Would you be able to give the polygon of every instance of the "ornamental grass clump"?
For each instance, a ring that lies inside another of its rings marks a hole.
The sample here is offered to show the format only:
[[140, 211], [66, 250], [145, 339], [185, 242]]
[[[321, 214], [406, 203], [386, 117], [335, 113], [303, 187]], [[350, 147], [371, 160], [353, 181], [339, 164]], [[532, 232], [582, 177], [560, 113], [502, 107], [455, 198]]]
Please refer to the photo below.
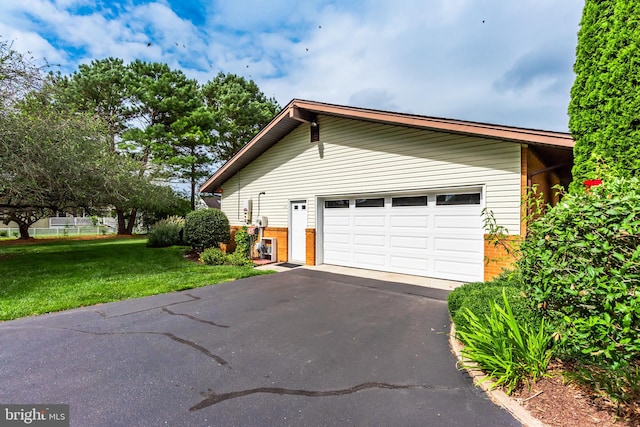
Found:
[[530, 380], [535, 381], [546, 372], [552, 353], [550, 347], [552, 340], [551, 335], [547, 333], [544, 320], [537, 320], [530, 322], [516, 320], [505, 291], [501, 295], [503, 306], [494, 301], [490, 301], [489, 313], [481, 317], [466, 307], [461, 313], [465, 320], [456, 331], [458, 339], [465, 345], [462, 351], [464, 357], [476, 363], [477, 367], [466, 363], [465, 368], [479, 368], [488, 374], [487, 378], [494, 381], [492, 387], [504, 387], [509, 395], [520, 383]]
[[184, 218], [177, 216], [172, 216], [158, 221], [152, 226], [148, 235], [147, 246], [150, 247], [168, 247], [183, 244], [183, 231], [185, 222]]

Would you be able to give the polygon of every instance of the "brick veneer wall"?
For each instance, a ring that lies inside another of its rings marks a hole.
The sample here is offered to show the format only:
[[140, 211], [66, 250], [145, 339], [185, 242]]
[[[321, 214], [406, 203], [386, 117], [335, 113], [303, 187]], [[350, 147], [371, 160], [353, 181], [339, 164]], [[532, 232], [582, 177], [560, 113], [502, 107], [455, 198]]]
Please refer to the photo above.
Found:
[[277, 262], [286, 262], [288, 259], [288, 229], [279, 227], [266, 227], [263, 233], [265, 237], [275, 238], [277, 247]]
[[316, 265], [316, 230], [309, 228], [305, 230], [306, 238], [306, 256], [305, 265]]
[[[484, 271], [484, 280], [487, 281], [492, 279], [499, 275], [504, 269], [508, 269], [513, 268], [516, 260], [514, 256], [508, 254], [504, 246], [500, 245], [494, 245], [492, 241], [490, 241], [489, 236], [485, 234], [484, 237], [484, 258], [485, 262]], [[520, 236], [509, 236], [509, 242], [505, 243], [508, 245], [517, 245], [521, 238]]]
[[[266, 227], [263, 232], [263, 236], [277, 239], [276, 240], [277, 252], [277, 262], [286, 262], [288, 259], [288, 228]], [[230, 241], [226, 244], [220, 244], [222, 250], [228, 253], [232, 253], [235, 249], [236, 246], [235, 241], [235, 232], [243, 227], [239, 226], [230, 226], [231, 234]], [[252, 252], [255, 250], [252, 247]]]

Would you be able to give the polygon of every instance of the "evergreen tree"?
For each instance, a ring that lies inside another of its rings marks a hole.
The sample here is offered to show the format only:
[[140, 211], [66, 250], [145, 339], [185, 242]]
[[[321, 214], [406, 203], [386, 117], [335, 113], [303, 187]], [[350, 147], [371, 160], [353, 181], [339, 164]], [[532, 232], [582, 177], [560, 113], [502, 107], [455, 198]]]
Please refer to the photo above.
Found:
[[234, 74], [219, 73], [212, 81], [206, 83], [202, 89], [205, 104], [213, 115], [214, 143], [213, 149], [216, 160], [224, 162], [232, 157], [264, 127], [270, 122], [280, 109], [280, 107], [274, 98], [267, 98], [254, 81]]
[[640, 176], [640, 0], [586, 0], [578, 37], [575, 67], [576, 78], [571, 91], [571, 101], [569, 107], [569, 128], [575, 140], [573, 177], [572, 190], [580, 189], [585, 179], [597, 178], [602, 171], [621, 176]]

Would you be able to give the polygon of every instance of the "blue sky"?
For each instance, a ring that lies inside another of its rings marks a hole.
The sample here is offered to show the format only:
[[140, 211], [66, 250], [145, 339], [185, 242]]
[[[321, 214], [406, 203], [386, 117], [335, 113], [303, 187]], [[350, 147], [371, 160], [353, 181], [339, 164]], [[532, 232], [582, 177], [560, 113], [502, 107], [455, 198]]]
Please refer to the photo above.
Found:
[[572, 71], [583, 0], [362, 0], [358, 1], [288, 0], [124, 0], [0, 0], [0, 38], [13, 42], [14, 49], [45, 59], [65, 74], [74, 71], [80, 63], [111, 56], [130, 61], [136, 59], [164, 62], [203, 83], [212, 78], [220, 71], [236, 73], [255, 80], [266, 95], [275, 97], [282, 106], [296, 98], [450, 118], [560, 131], [567, 131], [569, 93], [574, 76]]

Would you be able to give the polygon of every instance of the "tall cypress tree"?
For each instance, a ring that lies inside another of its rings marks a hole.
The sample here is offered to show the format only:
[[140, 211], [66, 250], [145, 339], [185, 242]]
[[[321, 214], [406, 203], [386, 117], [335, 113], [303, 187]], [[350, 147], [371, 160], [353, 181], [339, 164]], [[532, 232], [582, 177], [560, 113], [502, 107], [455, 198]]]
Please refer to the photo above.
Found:
[[621, 176], [640, 176], [640, 0], [586, 0], [579, 32], [574, 70], [577, 76], [571, 91], [569, 128], [576, 142], [574, 150], [575, 160], [572, 189], [580, 189], [585, 179], [597, 178], [603, 170]]

